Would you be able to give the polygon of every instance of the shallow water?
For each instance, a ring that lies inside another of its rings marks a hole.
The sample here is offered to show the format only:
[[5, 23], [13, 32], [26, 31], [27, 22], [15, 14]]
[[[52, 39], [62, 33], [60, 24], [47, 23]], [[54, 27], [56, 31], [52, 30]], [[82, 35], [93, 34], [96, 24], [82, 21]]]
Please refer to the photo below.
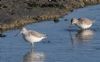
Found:
[[[48, 38], [43, 40], [42, 42], [36, 43], [35, 42], [33, 50], [31, 50], [31, 45], [24, 40], [21, 34], [17, 35], [19, 36], [14, 36], [20, 31], [18, 30], [9, 31], [5, 33], [6, 37], [1, 37], [0, 40], [0, 62], [85, 62], [99, 62], [100, 60], [100, 26], [99, 28], [100, 22], [100, 5], [95, 5], [97, 6], [94, 6], [83, 8], [76, 10], [63, 18], [60, 18], [58, 23], [54, 23], [53, 21], [44, 22], [32, 24], [26, 26], [27, 29], [36, 30], [36, 31], [44, 33], [48, 35]], [[95, 20], [95, 22], [91, 29], [90, 30], [86, 30], [82, 31], [78, 30], [78, 28], [74, 26], [69, 29], [68, 28], [68, 27], [70, 23], [70, 19], [73, 17], [86, 17]], [[64, 20], [67, 19], [67, 21]], [[48, 42], [49, 40], [49, 44]]]

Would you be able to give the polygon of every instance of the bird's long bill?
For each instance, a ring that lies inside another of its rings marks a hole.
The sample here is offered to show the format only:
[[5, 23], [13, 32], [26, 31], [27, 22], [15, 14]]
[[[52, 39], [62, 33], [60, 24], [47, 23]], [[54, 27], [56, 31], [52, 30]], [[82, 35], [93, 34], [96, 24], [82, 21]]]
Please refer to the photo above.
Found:
[[72, 26], [72, 24], [69, 24], [67, 28], [70, 29]]
[[15, 34], [17, 35], [14, 35], [15, 37], [19, 35], [17, 34], [21, 34], [22, 32], [22, 31]]

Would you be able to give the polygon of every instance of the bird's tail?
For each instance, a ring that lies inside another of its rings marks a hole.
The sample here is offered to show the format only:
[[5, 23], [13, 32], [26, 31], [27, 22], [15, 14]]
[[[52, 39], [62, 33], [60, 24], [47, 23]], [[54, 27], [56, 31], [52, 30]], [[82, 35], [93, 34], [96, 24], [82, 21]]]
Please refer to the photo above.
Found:
[[45, 34], [44, 33], [44, 38], [47, 38], [49, 36]]
[[93, 20], [93, 23], [97, 22], [95, 21], [97, 20]]

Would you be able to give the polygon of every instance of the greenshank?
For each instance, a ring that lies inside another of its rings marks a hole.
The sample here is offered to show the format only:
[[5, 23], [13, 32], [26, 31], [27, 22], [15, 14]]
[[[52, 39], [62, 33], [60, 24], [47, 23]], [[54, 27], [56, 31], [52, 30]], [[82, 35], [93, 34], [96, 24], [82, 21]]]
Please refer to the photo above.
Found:
[[82, 29], [88, 29], [93, 25], [94, 21], [87, 18], [77, 18], [79, 19], [75, 18], [72, 18], [71, 20], [71, 24], [74, 25], [75, 25]]
[[41, 33], [36, 31], [25, 29], [27, 28], [23, 27], [20, 33], [21, 33], [26, 41], [32, 44], [33, 47], [34, 42], [39, 42], [46, 38], [47, 38], [46, 34]]

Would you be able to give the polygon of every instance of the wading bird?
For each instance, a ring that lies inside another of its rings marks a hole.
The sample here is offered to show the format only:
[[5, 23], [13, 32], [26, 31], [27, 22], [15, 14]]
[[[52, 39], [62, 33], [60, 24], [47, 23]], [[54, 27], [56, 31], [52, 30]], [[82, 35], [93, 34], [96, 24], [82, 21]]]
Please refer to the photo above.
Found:
[[78, 18], [72, 18], [71, 20], [71, 24], [74, 25], [75, 25], [82, 29], [88, 29], [93, 25], [94, 21], [87, 18], [82, 18], [76, 19]]
[[34, 42], [39, 42], [48, 37], [46, 35], [36, 31], [29, 30], [24, 27], [23, 27], [20, 33], [22, 33], [23, 36], [26, 41], [32, 44], [33, 47]]

